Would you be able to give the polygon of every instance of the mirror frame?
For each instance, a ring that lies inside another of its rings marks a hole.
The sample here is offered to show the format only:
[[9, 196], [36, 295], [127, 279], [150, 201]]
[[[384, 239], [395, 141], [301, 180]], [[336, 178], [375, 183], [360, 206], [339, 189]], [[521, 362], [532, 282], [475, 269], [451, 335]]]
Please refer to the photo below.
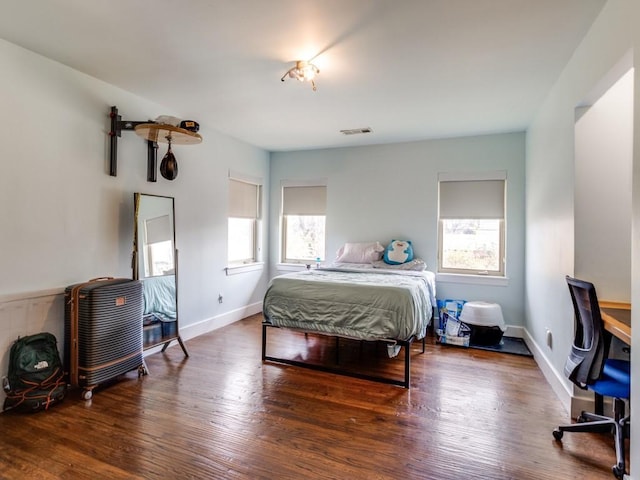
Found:
[[164, 199], [171, 201], [170, 210], [172, 231], [171, 236], [173, 255], [173, 273], [175, 285], [175, 295], [176, 325], [175, 334], [171, 334], [166, 336], [162, 336], [160, 340], [143, 344], [146, 350], [163, 344], [162, 351], [163, 353], [172, 341], [177, 339], [186, 357], [189, 356], [179, 333], [178, 284], [178, 251], [176, 247], [175, 234], [175, 201], [174, 197], [136, 192], [134, 195], [134, 227], [133, 238], [132, 269], [133, 279], [143, 281], [148, 277], [140, 277], [140, 264], [141, 254], [140, 249], [145, 248], [145, 244], [141, 236], [144, 233], [139, 230], [140, 203], [144, 197]]

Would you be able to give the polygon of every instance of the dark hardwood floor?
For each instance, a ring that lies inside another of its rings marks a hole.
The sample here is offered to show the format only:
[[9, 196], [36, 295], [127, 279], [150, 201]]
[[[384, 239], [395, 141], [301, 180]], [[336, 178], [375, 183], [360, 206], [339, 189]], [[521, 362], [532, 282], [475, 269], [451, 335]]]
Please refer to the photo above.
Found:
[[[412, 346], [412, 376], [410, 389], [295, 367], [260, 362], [261, 316], [257, 315], [186, 342], [191, 357], [185, 359], [178, 345], [146, 358], [150, 374], [139, 379], [134, 371], [113, 384], [95, 389], [92, 401], [82, 401], [78, 390], [70, 392], [64, 402], [48, 411], [30, 415], [6, 413], [0, 416], [0, 479], [116, 479], [133, 478], [156, 479], [476, 479], [499, 480], [612, 479], [611, 467], [616, 460], [611, 439], [597, 434], [565, 434], [562, 444], [553, 441], [552, 428], [570, 420], [532, 358], [434, 344], [431, 338], [423, 355], [419, 341]], [[314, 362], [325, 357], [334, 361], [334, 341], [272, 328], [269, 333], [268, 351]], [[386, 358], [384, 349], [343, 340], [340, 353], [344, 364], [402, 377], [403, 353], [393, 359]]]

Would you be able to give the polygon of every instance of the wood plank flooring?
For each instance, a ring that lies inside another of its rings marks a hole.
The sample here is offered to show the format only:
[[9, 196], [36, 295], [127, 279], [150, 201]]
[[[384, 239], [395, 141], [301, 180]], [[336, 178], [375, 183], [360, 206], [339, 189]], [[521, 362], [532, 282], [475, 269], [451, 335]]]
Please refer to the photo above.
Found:
[[[424, 479], [445, 480], [476, 479], [499, 480], [612, 479], [611, 466], [616, 462], [612, 442], [606, 435], [566, 433], [561, 444], [554, 441], [551, 432], [556, 425], [571, 421], [532, 358], [438, 345], [430, 337], [423, 355], [419, 341], [412, 346], [412, 381], [409, 389], [290, 366], [260, 362], [261, 316], [257, 315], [186, 342], [191, 357], [185, 359], [178, 345], [146, 358], [150, 374], [139, 379], [133, 371], [113, 384], [95, 389], [92, 401], [82, 401], [78, 390], [70, 392], [64, 402], [48, 411], [30, 415], [6, 413], [0, 416], [0, 479]], [[329, 339], [270, 328], [268, 354], [286, 355], [300, 360], [333, 363], [336, 343]], [[342, 340], [340, 356], [348, 367], [402, 376], [403, 353], [392, 359], [386, 358], [385, 349]]]

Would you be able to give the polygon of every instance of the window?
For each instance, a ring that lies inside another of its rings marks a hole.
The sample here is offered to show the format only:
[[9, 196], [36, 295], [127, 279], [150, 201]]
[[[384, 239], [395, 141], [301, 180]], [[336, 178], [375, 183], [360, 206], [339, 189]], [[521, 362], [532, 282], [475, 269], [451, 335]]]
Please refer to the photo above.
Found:
[[228, 230], [228, 263], [232, 265], [253, 263], [257, 261], [257, 224], [260, 207], [260, 185], [239, 180], [230, 177], [229, 186], [229, 207]]
[[291, 186], [283, 186], [282, 199], [282, 262], [287, 263], [300, 263], [315, 262], [319, 257], [322, 261], [325, 257], [325, 229], [326, 207], [326, 185]]
[[486, 175], [477, 175], [465, 178], [459, 175], [449, 174], [440, 174], [439, 178], [438, 273], [473, 274], [495, 276], [504, 276], [505, 254], [505, 194], [506, 172], [493, 172]]
[[174, 273], [173, 268], [173, 248], [171, 219], [169, 214], [145, 220], [145, 244], [147, 251], [144, 260], [145, 277], [164, 275]]

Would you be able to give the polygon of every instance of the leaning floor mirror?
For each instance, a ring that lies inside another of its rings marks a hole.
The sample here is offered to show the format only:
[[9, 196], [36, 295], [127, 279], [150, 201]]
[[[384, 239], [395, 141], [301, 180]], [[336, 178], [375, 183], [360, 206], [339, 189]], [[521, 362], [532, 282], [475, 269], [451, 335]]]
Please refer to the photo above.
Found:
[[174, 209], [174, 199], [169, 197], [138, 193], [134, 193], [134, 238], [132, 266], [133, 270], [133, 278], [141, 280], [143, 284], [144, 310], [143, 317], [143, 347], [147, 349], [162, 345], [163, 353], [173, 340], [177, 339], [186, 357], [188, 352], [179, 334], [178, 303], [178, 265], [177, 250], [175, 246]]

